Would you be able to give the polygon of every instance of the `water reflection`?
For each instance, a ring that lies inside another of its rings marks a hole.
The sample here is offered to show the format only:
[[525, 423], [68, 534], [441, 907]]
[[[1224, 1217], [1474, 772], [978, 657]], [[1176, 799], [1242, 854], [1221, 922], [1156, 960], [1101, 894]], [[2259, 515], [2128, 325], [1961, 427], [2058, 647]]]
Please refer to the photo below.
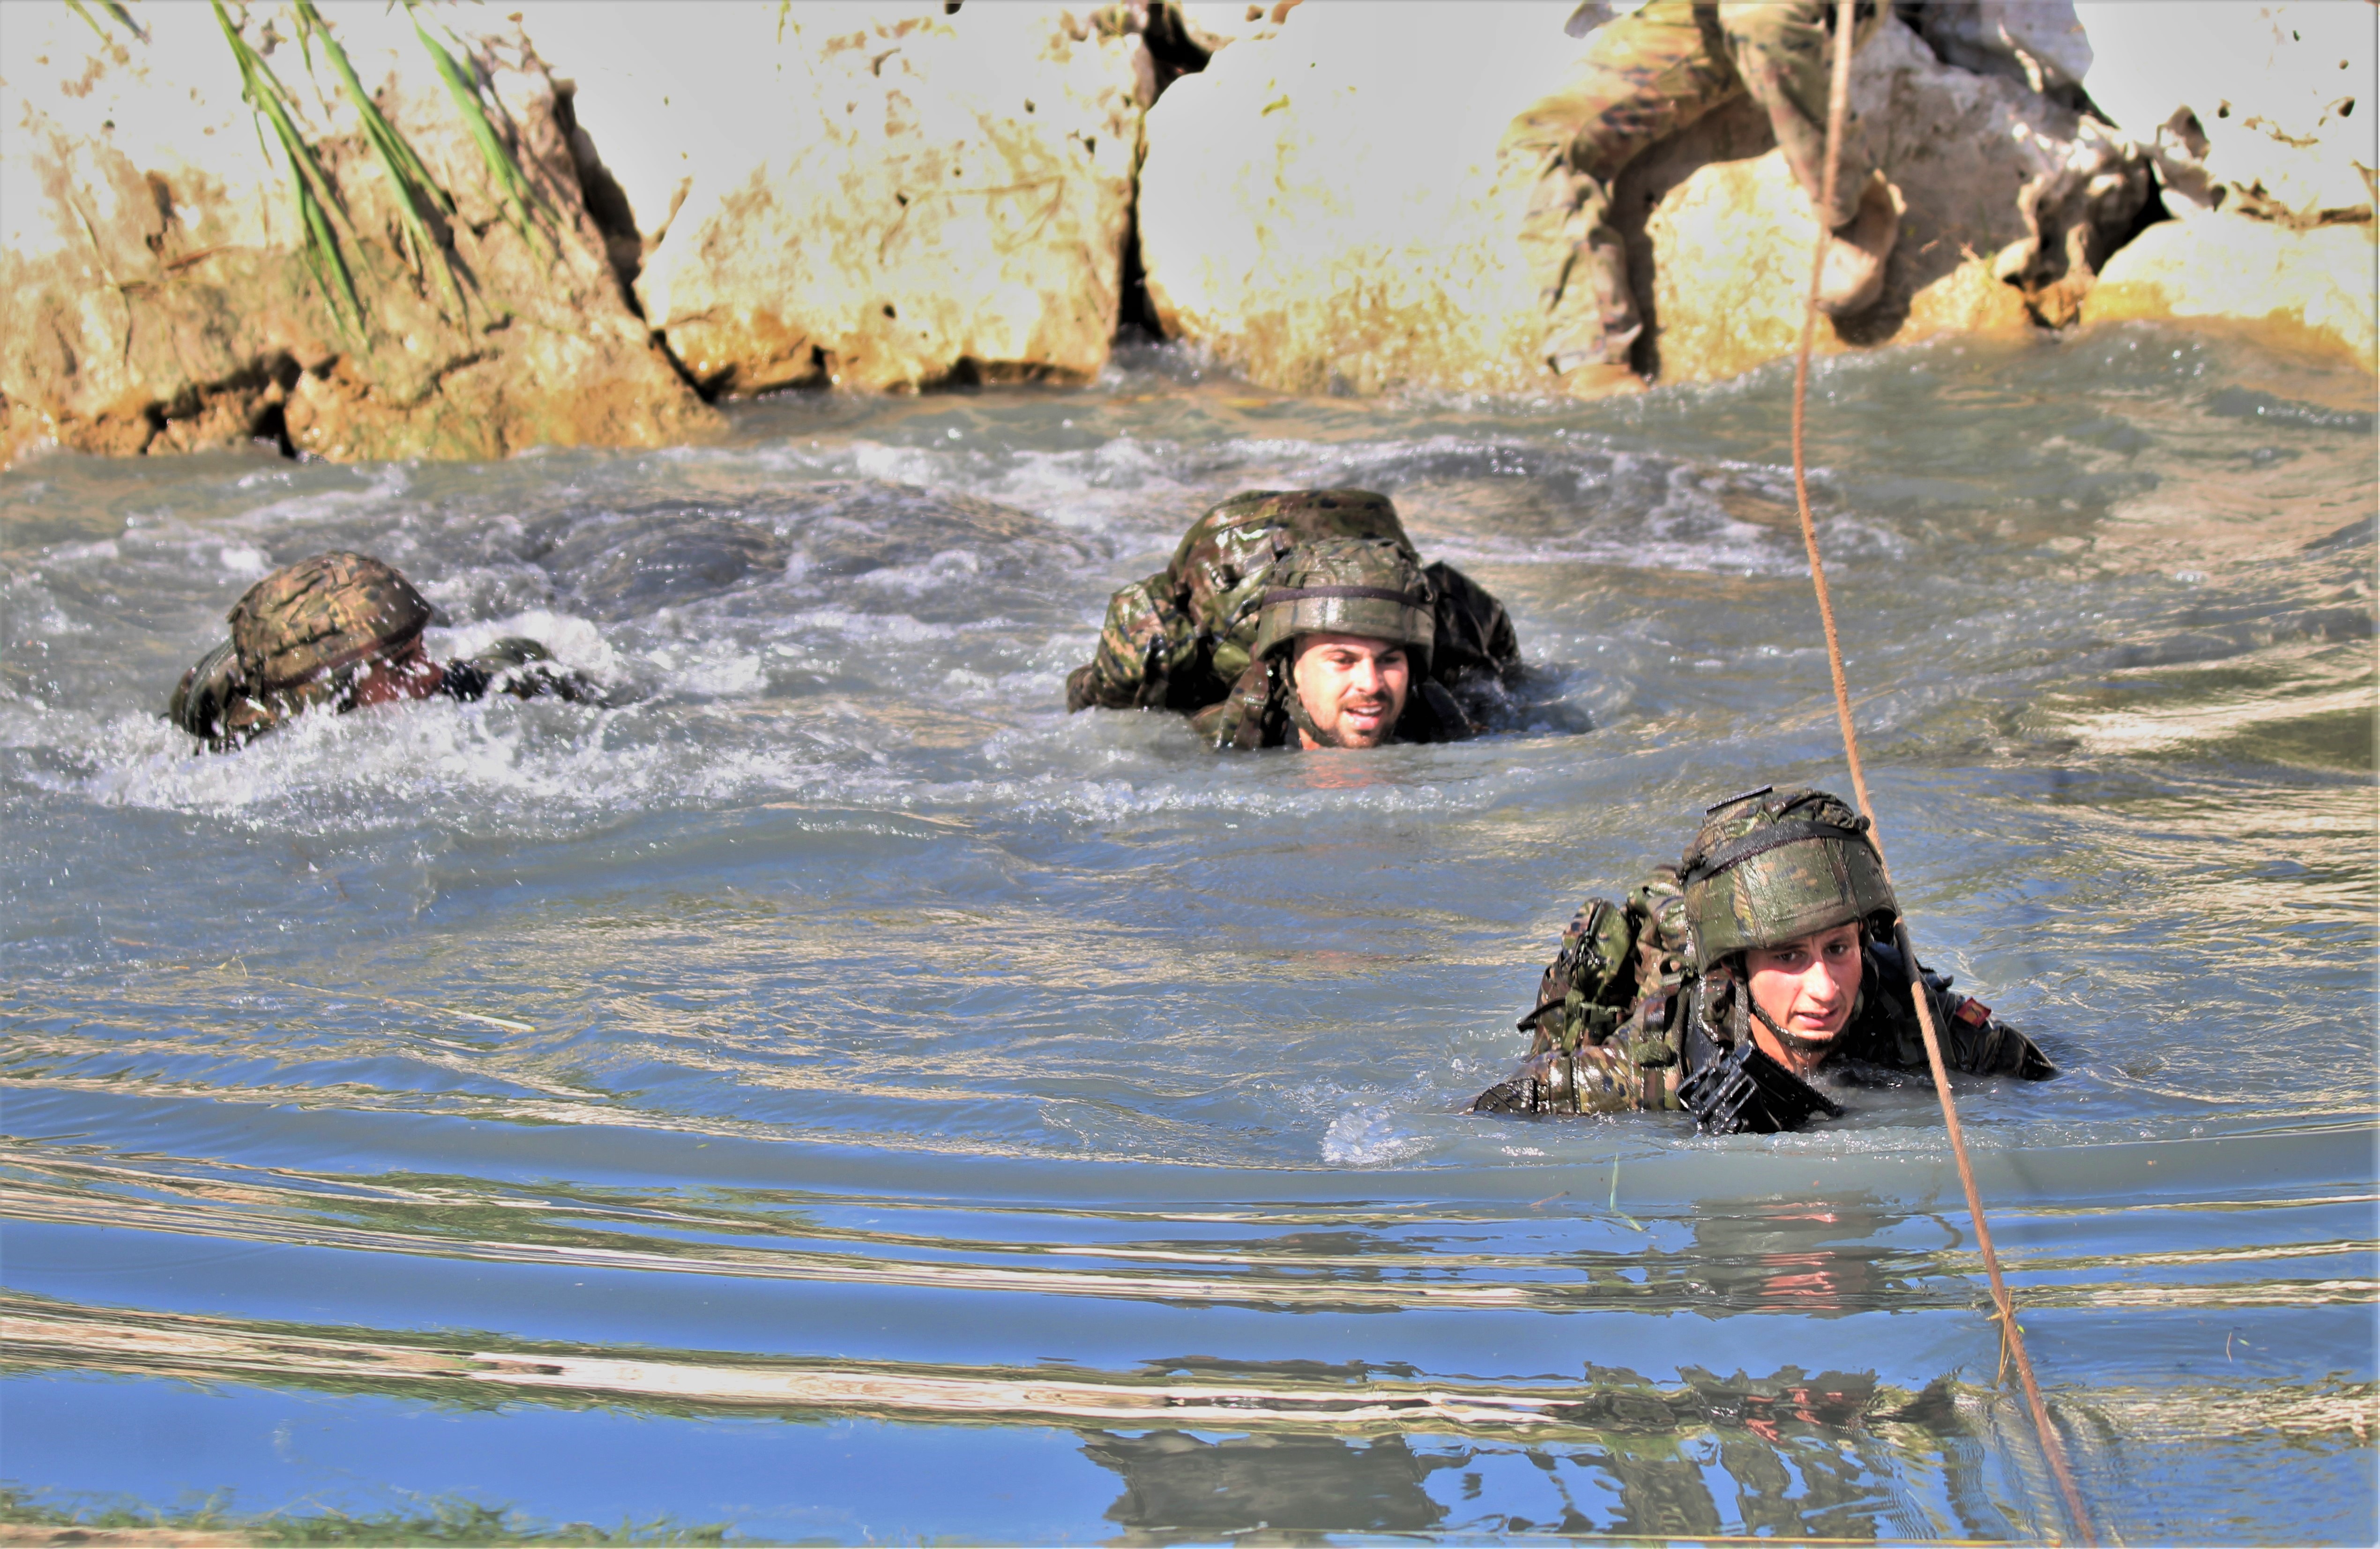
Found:
[[1459, 1466], [1454, 1458], [1417, 1457], [1402, 1437], [1351, 1439], [1327, 1435], [1251, 1435], [1208, 1438], [1176, 1430], [1135, 1434], [1100, 1434], [1085, 1439], [1084, 1456], [1123, 1476], [1123, 1491], [1105, 1515], [1129, 1531], [1117, 1543], [1142, 1545], [1263, 1534], [1265, 1542], [1318, 1543], [1332, 1532], [1419, 1532], [1443, 1525], [1448, 1509], [1425, 1488], [1431, 1471]]
[[1908, 1217], [1904, 1210], [1889, 1210], [1874, 1194], [1863, 1192], [1847, 1195], [1746, 1204], [1722, 1203], [1694, 1216], [1694, 1244], [1687, 1253], [1714, 1301], [1733, 1309], [1798, 1312], [1823, 1316], [1843, 1316], [1893, 1304], [1910, 1305], [1925, 1259], [1891, 1245], [1892, 1228]]
[[1687, 1371], [1683, 1386], [1662, 1388], [1626, 1370], [1590, 1368], [1559, 1436], [1537, 1442], [1428, 1434], [1350, 1436], [1308, 1433], [1102, 1432], [1086, 1434], [1083, 1455], [1121, 1475], [1124, 1486], [1106, 1515], [1128, 1531], [1119, 1543], [1157, 1544], [1222, 1537], [1268, 1543], [1316, 1543], [1330, 1531], [1592, 1534], [1665, 1539], [1748, 1534], [1847, 1539], [2010, 1536], [2026, 1519], [2010, 1506], [1947, 1380], [1917, 1395], [1883, 1393], [1869, 1374], [1805, 1374], [1789, 1367], [1764, 1380]]

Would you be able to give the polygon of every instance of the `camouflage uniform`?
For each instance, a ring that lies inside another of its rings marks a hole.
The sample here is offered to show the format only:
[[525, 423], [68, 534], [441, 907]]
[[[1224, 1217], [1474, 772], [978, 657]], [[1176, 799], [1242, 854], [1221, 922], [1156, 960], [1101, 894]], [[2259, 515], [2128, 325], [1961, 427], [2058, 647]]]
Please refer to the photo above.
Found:
[[[1898, 912], [1859, 817], [1823, 792], [1761, 792], [1718, 807], [1678, 867], [1660, 866], [1621, 904], [1592, 899], [1575, 914], [1541, 981], [1536, 1005], [1518, 1024], [1534, 1035], [1527, 1059], [1515, 1075], [1479, 1096], [1475, 1112], [1597, 1113], [1694, 1107], [1693, 1078], [1751, 1042], [1751, 997], [1743, 986], [1742, 950], [1775, 944], [1858, 919], [1864, 924], [1862, 986], [1848, 1023], [1828, 1047], [1827, 1062], [1922, 1071], [1928, 1067], [1905, 969], [1890, 930]], [[1994, 1017], [1986, 1005], [1950, 991], [1951, 979], [1921, 968], [1949, 1069], [2041, 1080], [2058, 1072], [2025, 1035]]]
[[[1833, 7], [1820, 0], [1654, 0], [1599, 29], [1571, 83], [1524, 111], [1505, 131], [1505, 151], [1532, 159], [1541, 169], [1520, 236], [1548, 321], [1544, 356], [1557, 374], [1592, 363], [1625, 364], [1642, 324], [1628, 280], [1626, 246], [1609, 222], [1613, 188], [1623, 169], [1643, 151], [1748, 91], [1765, 110], [1790, 165], [1815, 207], [1822, 192]], [[1834, 208], [1818, 211], [1829, 230], [1851, 223], [1874, 166], [1855, 132], [1845, 135]], [[1881, 13], [1863, 3], [1854, 44], [1872, 33]]]
[[1517, 681], [1521, 665], [1516, 635], [1501, 603], [1463, 574], [1441, 562], [1422, 567], [1390, 501], [1368, 490], [1325, 490], [1242, 492], [1208, 510], [1186, 533], [1166, 570], [1118, 589], [1111, 599], [1094, 660], [1068, 676], [1067, 708], [1163, 708], [1192, 715], [1203, 737], [1215, 746], [1294, 745], [1285, 671], [1257, 649], [1264, 598], [1282, 563], [1305, 546], [1335, 539], [1386, 543], [1417, 570], [1433, 614], [1427, 673], [1418, 673], [1397, 732], [1402, 740], [1447, 740], [1473, 733], [1475, 706]]
[[211, 650], [180, 679], [165, 714], [174, 723], [218, 751], [244, 744], [309, 708], [327, 704], [341, 713], [353, 708], [356, 683], [371, 667], [390, 668], [422, 679], [419, 696], [434, 694], [468, 701], [499, 690], [523, 698], [548, 695], [573, 700], [597, 699], [595, 686], [576, 673], [551, 668], [551, 653], [535, 640], [502, 638], [470, 659], [442, 665], [410, 660], [434, 611], [395, 569], [360, 553], [331, 552], [278, 570], [248, 589], [228, 615], [232, 637]]

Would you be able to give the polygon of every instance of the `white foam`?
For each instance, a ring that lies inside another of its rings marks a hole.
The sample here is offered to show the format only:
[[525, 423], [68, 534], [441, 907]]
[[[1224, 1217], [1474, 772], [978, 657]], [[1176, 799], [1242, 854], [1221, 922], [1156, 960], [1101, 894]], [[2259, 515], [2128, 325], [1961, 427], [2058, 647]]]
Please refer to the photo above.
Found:
[[1415, 1156], [1428, 1147], [1424, 1137], [1398, 1131], [1391, 1110], [1384, 1105], [1350, 1110], [1332, 1119], [1320, 1142], [1321, 1159], [1334, 1167], [1370, 1168], [1390, 1165]]
[[424, 632], [424, 639], [431, 655], [442, 659], [470, 656], [503, 637], [524, 636], [543, 644], [562, 665], [584, 672], [601, 681], [618, 672], [621, 659], [593, 622], [571, 613], [535, 608], [506, 616]]
[[217, 551], [217, 563], [226, 572], [240, 578], [260, 579], [273, 569], [271, 557], [262, 550], [248, 543], [226, 544]]

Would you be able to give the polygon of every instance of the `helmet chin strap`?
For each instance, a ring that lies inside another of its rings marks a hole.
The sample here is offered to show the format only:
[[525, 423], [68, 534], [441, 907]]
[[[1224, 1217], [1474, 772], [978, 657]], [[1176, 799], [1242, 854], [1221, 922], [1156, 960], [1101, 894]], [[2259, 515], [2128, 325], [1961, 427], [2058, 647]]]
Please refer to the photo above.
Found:
[[1779, 1024], [1757, 1002], [1747, 981], [1743, 987], [1745, 1002], [1751, 1012], [1789, 1049], [1797, 1053], [1811, 1054], [1821, 1052], [1828, 1047], [1828, 1040], [1813, 1040], [1792, 1033]]
[[1333, 732], [1326, 732], [1315, 722], [1304, 702], [1295, 681], [1293, 669], [1285, 661], [1276, 659], [1276, 668], [1284, 677], [1287, 714], [1293, 727], [1319, 747], [1340, 747], [1344, 745]]

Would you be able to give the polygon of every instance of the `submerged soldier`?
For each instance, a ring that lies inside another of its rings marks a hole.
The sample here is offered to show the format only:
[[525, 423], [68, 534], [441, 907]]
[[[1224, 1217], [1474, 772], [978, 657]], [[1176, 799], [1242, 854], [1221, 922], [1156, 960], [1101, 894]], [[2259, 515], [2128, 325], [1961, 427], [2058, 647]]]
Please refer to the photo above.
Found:
[[[1614, 187], [1626, 166], [1645, 151], [1747, 91], [1764, 107], [1785, 158], [1815, 209], [1822, 204], [1833, 7], [1823, 0], [1653, 0], [1598, 29], [1571, 82], [1518, 115], [1504, 135], [1506, 151], [1535, 160], [1540, 168], [1520, 238], [1548, 321], [1543, 357], [1571, 393], [1590, 395], [1638, 386], [1628, 359], [1643, 324], [1628, 278], [1626, 247], [1609, 220]], [[1900, 215], [1896, 193], [1852, 131], [1841, 149], [1834, 204], [1815, 211], [1830, 233], [1819, 307], [1830, 316], [1854, 316], [1877, 301]], [[1864, 42], [1880, 21], [1873, 0], [1863, 0], [1855, 42]], [[1576, 32], [1602, 7], [1589, 0], [1572, 19]]]
[[1119, 589], [1111, 599], [1095, 659], [1067, 679], [1067, 708], [1165, 708], [1190, 715], [1200, 738], [1213, 747], [1372, 747], [1390, 741], [1446, 742], [1475, 735], [1486, 705], [1520, 678], [1520, 656], [1513, 627], [1500, 601], [1449, 564], [1422, 565], [1389, 499], [1366, 490], [1246, 491], [1217, 505], [1192, 526], [1165, 571]]
[[[1923, 1071], [1928, 1062], [1894, 930], [1900, 913], [1862, 817], [1822, 791], [1765, 789], [1714, 806], [1677, 867], [1659, 867], [1620, 905], [1594, 899], [1573, 919], [1542, 980], [1536, 1007], [1518, 1023], [1535, 1038], [1522, 1069], [1475, 1099], [1473, 1112], [1560, 1114], [1686, 1108], [1706, 1132], [1772, 1132], [1843, 1111], [1811, 1083], [1864, 1066]], [[1973, 998], [1949, 993], [1950, 978], [1922, 972], [1949, 1069], [2042, 1080], [2058, 1072], [2032, 1042]]]
[[309, 708], [327, 705], [340, 714], [370, 705], [440, 696], [470, 702], [496, 691], [524, 698], [550, 696], [574, 701], [595, 701], [599, 691], [579, 674], [552, 667], [551, 652], [534, 639], [502, 638], [468, 660], [439, 663], [429, 660], [420, 636], [432, 616], [432, 607], [401, 574], [380, 561], [353, 552], [331, 552], [277, 570], [251, 587], [228, 613], [232, 635], [183, 674], [165, 714], [169, 720], [218, 751], [242, 745]]

